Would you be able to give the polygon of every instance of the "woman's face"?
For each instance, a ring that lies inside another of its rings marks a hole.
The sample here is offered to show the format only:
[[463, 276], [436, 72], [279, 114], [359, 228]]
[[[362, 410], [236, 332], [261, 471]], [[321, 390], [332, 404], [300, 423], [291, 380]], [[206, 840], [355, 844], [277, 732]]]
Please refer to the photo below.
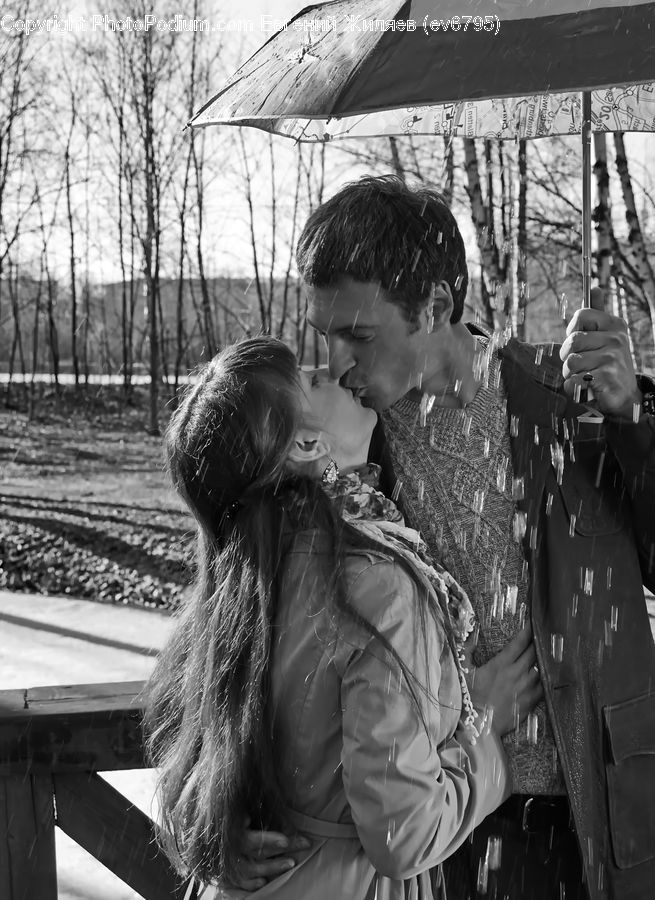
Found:
[[[306, 417], [305, 423], [306, 427], [315, 429], [325, 436], [331, 447], [331, 455], [337, 462], [340, 467], [366, 462], [371, 437], [377, 421], [377, 415], [374, 410], [362, 406], [360, 400], [354, 398], [352, 392], [329, 378], [327, 368], [307, 371], [299, 370], [301, 384], [303, 389], [302, 407]], [[352, 460], [363, 454], [363, 459]]]

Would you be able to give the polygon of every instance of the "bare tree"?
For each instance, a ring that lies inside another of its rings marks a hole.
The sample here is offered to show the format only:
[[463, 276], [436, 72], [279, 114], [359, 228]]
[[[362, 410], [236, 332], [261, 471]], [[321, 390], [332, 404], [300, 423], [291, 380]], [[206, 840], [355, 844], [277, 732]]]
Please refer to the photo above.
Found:
[[[464, 144], [467, 187], [473, 224], [475, 228], [481, 260], [481, 299], [484, 322], [493, 329], [500, 325], [497, 315], [495, 298], [500, 284], [504, 284], [505, 274], [501, 271], [495, 235], [495, 229], [493, 217], [494, 202], [493, 193], [493, 182], [488, 182], [488, 194], [486, 203], [483, 198], [475, 139], [464, 138]], [[490, 166], [487, 173], [489, 179]]]
[[[10, 378], [6, 399], [10, 405], [11, 379], [17, 352], [23, 374], [25, 370], [21, 326], [21, 304], [19, 293], [18, 241], [36, 201], [36, 186], [27, 181], [27, 161], [35, 152], [34, 142], [28, 135], [27, 117], [35, 107], [39, 96], [36, 87], [38, 76], [33, 67], [36, 46], [33, 42], [29, 51], [27, 38], [23, 31], [9, 39], [5, 38], [3, 49], [0, 55], [0, 108], [4, 112], [0, 118], [0, 322], [12, 320], [14, 326], [9, 357]], [[9, 293], [9, 313], [3, 312], [3, 289]], [[17, 260], [12, 262], [12, 252]]]
[[521, 340], [525, 340], [526, 334], [526, 324], [525, 320], [529, 294], [528, 274], [528, 264], [527, 193], [527, 141], [522, 138], [519, 142], [518, 160], [519, 186], [517, 244], [517, 280], [518, 295], [517, 328], [516, 335]]
[[76, 267], [75, 227], [72, 203], [71, 144], [77, 118], [77, 97], [71, 85], [70, 94], [70, 120], [68, 134], [64, 151], [64, 162], [67, 218], [69, 235], [70, 294], [71, 298], [70, 313], [71, 329], [70, 333], [73, 371], [76, 385], [79, 385], [80, 377], [80, 370], [77, 340], [78, 336], [77, 278]]
[[609, 179], [607, 160], [606, 135], [602, 132], [595, 132], [594, 137], [594, 146], [595, 154], [594, 173], [596, 177], [598, 197], [598, 203], [592, 214], [592, 218], [596, 225], [597, 240], [596, 263], [596, 269], [599, 285], [603, 290], [608, 291], [610, 286], [611, 236], [612, 228], [610, 208]]
[[621, 185], [628, 231], [629, 254], [623, 254], [617, 241], [613, 245], [615, 264], [621, 277], [618, 283], [621, 290], [622, 311], [627, 320], [636, 363], [641, 370], [655, 372], [655, 352], [653, 328], [655, 320], [655, 276], [648, 256], [637, 210], [622, 132], [614, 135], [615, 161]]

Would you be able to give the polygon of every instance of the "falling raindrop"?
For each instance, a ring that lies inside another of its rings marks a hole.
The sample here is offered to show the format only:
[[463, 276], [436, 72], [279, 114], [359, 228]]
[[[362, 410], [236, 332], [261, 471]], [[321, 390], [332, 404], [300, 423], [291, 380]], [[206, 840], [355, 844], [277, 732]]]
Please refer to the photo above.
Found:
[[480, 894], [486, 894], [488, 890], [488, 877], [489, 873], [487, 860], [479, 859], [477, 882], [477, 892]]
[[613, 631], [618, 631], [618, 617], [619, 611], [618, 606], [612, 605], [610, 609], [610, 626]]
[[595, 484], [595, 488], [599, 488], [604, 466], [606, 453], [604, 449], [600, 455], [596, 477]]
[[549, 493], [547, 498], [546, 507], [546, 515], [550, 515], [552, 510], [553, 498], [553, 494]]
[[535, 359], [535, 363], [536, 365], [540, 365], [542, 361], [543, 355], [543, 347], [538, 347], [536, 352]]
[[472, 416], [466, 413], [463, 418], [462, 425], [462, 431], [463, 435], [467, 438], [469, 437], [472, 423]]
[[516, 501], [524, 499], [525, 493], [525, 489], [524, 478], [521, 476], [512, 478], [512, 499]]
[[572, 598], [571, 613], [572, 617], [577, 616], [578, 608], [578, 595], [579, 594], [575, 593]]
[[527, 516], [525, 512], [521, 511], [517, 511], [514, 515], [513, 522], [513, 533], [515, 542], [520, 542], [526, 533], [527, 527]]
[[434, 405], [436, 397], [432, 394], [428, 394], [424, 393], [421, 398], [419, 413], [420, 423], [421, 427], [425, 427], [427, 423], [427, 419]]
[[395, 483], [392, 493], [391, 498], [392, 501], [395, 502], [397, 501], [400, 495], [402, 488], [402, 481], [398, 479]]
[[593, 590], [594, 571], [593, 568], [586, 567], [584, 571], [584, 577], [583, 590], [586, 595], [591, 595]]
[[534, 428], [534, 444], [538, 446], [540, 442], [539, 435], [539, 429], [537, 425], [535, 425]]
[[604, 642], [606, 647], [612, 647], [612, 631], [611, 622], [605, 619], [604, 624]]
[[487, 844], [486, 859], [489, 871], [495, 871], [499, 870], [501, 866], [502, 844], [502, 838], [498, 835], [489, 836]]
[[553, 442], [551, 445], [551, 463], [556, 472], [557, 478], [557, 483], [561, 485], [562, 484], [564, 464], [564, 454], [563, 447], [559, 443]]
[[577, 518], [575, 514], [571, 514], [570, 521], [569, 531], [569, 535], [570, 537], [574, 537], [575, 536], [575, 532], [576, 520]]
[[424, 479], [420, 478], [418, 484], [418, 501], [420, 506], [423, 506], [424, 500], [425, 488], [425, 484]]
[[580, 400], [582, 387], [580, 383], [576, 383], [574, 386], [573, 399], [575, 403], [580, 403]]
[[394, 818], [389, 821], [386, 842], [388, 846], [395, 836], [396, 824]]
[[519, 629], [522, 629], [525, 625], [526, 622], [527, 606], [525, 602], [521, 602], [519, 609]]
[[551, 653], [554, 660], [558, 663], [562, 661], [563, 655], [564, 637], [560, 634], [555, 633], [551, 635]]
[[537, 744], [538, 736], [538, 716], [533, 712], [528, 714], [526, 725], [527, 731], [527, 740], [530, 745], [534, 746]]
[[473, 506], [475, 512], [479, 515], [481, 515], [483, 511], [485, 501], [486, 493], [484, 490], [480, 489], [475, 491], [474, 495]]
[[513, 616], [516, 612], [516, 607], [518, 595], [518, 585], [507, 585], [506, 589], [505, 604], [505, 611], [511, 613]]
[[437, 235], [436, 243], [439, 245], [442, 243], [443, 238], [443, 234], [440, 230]]
[[507, 457], [502, 456], [498, 466], [496, 482], [498, 491], [502, 494], [505, 490], [508, 463], [509, 461]]
[[513, 414], [510, 419], [510, 437], [517, 437], [519, 432], [519, 417]]
[[607, 589], [611, 591], [612, 583], [612, 567], [608, 565], [607, 572]]
[[486, 437], [484, 441], [484, 445], [483, 454], [485, 458], [488, 458], [490, 453], [490, 438]]
[[567, 302], [566, 293], [562, 293], [559, 299], [559, 314], [562, 319], [566, 319], [567, 311]]

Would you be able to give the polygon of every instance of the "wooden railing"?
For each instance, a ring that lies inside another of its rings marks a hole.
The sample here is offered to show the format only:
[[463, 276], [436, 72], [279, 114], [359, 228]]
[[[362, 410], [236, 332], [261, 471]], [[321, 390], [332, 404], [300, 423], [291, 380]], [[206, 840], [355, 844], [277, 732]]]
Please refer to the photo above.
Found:
[[104, 771], [144, 768], [139, 692], [143, 682], [115, 683], [0, 691], [0, 899], [5, 900], [57, 900], [55, 825], [61, 829], [146, 900], [183, 900], [185, 889], [155, 842], [155, 824], [97, 773]]

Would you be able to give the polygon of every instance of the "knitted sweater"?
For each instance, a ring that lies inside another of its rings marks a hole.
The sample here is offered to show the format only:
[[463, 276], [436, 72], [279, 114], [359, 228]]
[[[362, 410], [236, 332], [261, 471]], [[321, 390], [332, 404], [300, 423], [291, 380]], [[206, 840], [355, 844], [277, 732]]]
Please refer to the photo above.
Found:
[[[429, 397], [407, 395], [382, 415], [385, 434], [408, 523], [421, 532], [435, 560], [446, 567], [467, 592], [479, 621], [479, 636], [473, 655], [473, 665], [482, 665], [498, 652], [518, 631], [527, 617], [528, 573], [520, 542], [525, 526], [513, 502], [521, 497], [522, 485], [513, 475], [505, 396], [497, 353], [492, 346], [483, 356], [483, 382], [472, 402], [464, 409], [451, 409], [429, 404]], [[552, 733], [543, 701], [517, 731], [505, 736], [503, 741], [509, 760], [514, 792], [525, 794], [555, 794], [566, 793]]]

